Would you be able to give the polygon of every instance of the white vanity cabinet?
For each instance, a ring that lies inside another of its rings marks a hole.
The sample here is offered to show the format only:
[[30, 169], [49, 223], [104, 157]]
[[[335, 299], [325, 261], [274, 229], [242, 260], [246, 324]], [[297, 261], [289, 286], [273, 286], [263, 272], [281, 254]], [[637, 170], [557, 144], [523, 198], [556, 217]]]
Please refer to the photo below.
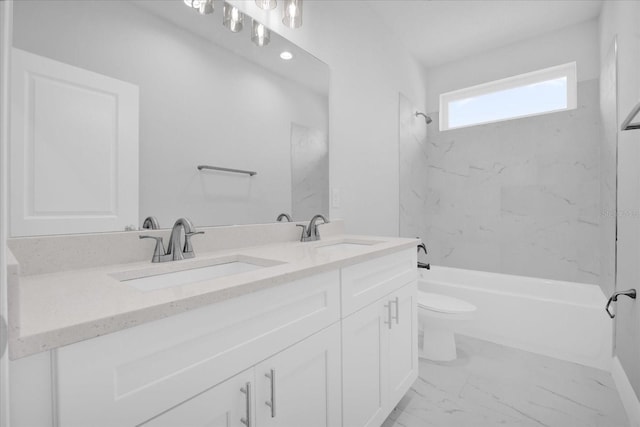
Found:
[[[378, 427], [418, 377], [417, 325], [417, 286], [415, 274], [415, 255], [402, 253], [382, 258], [370, 266], [376, 271], [367, 273], [366, 263], [345, 269], [342, 273], [343, 307], [357, 307], [358, 304], [344, 304], [345, 292], [355, 300], [364, 301], [367, 305], [342, 319], [342, 340], [343, 400], [349, 404], [343, 405], [343, 427]], [[375, 296], [379, 289], [397, 289], [370, 303], [364, 295]], [[345, 276], [351, 280], [345, 282]]]
[[[417, 278], [415, 249], [411, 248], [286, 283], [261, 287], [254, 292], [205, 304], [200, 308], [156, 320], [17, 360], [13, 372], [29, 384], [39, 384], [50, 392], [50, 396], [22, 394], [20, 401], [12, 405], [12, 427], [32, 427], [35, 413], [41, 426], [62, 427], [205, 427], [349, 427], [380, 426], [417, 377]], [[51, 373], [50, 378], [27, 382], [35, 371]]]
[[243, 372], [142, 424], [145, 427], [248, 427], [286, 426], [297, 427], [330, 427], [339, 426], [341, 422], [340, 343], [340, 329], [337, 323], [268, 359], [251, 369]]
[[[184, 313], [57, 349], [54, 358], [57, 387], [57, 415], [59, 427], [106, 427], [139, 425], [221, 383], [226, 380], [339, 321], [339, 271], [332, 271], [228, 300]], [[332, 359], [336, 364], [339, 373], [339, 360]]]

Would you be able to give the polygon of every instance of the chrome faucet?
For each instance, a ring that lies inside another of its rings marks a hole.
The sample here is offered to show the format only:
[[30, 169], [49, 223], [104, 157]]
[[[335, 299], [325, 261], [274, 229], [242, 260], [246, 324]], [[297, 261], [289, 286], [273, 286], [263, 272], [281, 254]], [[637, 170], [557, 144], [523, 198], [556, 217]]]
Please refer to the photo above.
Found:
[[291, 216], [286, 213], [280, 213], [277, 218], [277, 222], [281, 222], [284, 218], [285, 220], [286, 218], [287, 222], [292, 222], [292, 220]]
[[149, 216], [143, 221], [142, 228], [145, 229], [159, 229], [160, 227], [159, 223], [156, 217], [154, 216]]
[[301, 224], [297, 224], [297, 226], [302, 228], [301, 239], [302, 242], [320, 240], [320, 235], [318, 229], [318, 224], [316, 224], [317, 220], [320, 219], [326, 224], [330, 222], [322, 215], [317, 213], [310, 221], [308, 226]]
[[[165, 252], [162, 237], [158, 237], [146, 235], [139, 236], [140, 239], [151, 238], [156, 240], [156, 244], [152, 258], [152, 262], [156, 263], [161, 262], [181, 260], [196, 257], [190, 240], [193, 235], [205, 233], [201, 231], [197, 232], [189, 219], [185, 218], [180, 218], [174, 223], [169, 240], [169, 244]], [[185, 238], [183, 247], [181, 237], [183, 229]]]

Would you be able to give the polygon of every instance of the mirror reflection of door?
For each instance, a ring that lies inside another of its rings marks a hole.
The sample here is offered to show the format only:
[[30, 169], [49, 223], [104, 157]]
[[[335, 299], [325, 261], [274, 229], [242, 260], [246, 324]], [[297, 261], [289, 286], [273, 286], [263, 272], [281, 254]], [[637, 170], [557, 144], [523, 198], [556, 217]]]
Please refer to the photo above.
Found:
[[14, 48], [12, 52], [11, 177], [10, 194], [11, 206], [10, 227], [13, 236], [77, 233], [118, 230], [138, 222], [138, 131], [139, 91], [137, 85]]

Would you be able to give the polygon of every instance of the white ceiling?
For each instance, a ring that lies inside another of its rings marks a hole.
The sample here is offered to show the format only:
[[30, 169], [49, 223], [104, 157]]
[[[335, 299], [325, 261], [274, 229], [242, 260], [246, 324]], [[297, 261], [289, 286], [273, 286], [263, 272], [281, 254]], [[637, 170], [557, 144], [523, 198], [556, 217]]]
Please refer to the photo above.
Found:
[[432, 67], [533, 37], [574, 24], [589, 20], [599, 16], [603, 0], [423, 0], [365, 0], [390, 30], [396, 34], [409, 50], [426, 67]]

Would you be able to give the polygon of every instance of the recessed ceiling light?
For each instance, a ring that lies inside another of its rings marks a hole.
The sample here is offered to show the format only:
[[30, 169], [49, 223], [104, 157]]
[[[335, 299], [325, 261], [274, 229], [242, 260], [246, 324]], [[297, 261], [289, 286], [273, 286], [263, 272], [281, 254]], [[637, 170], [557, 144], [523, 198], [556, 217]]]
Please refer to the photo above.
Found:
[[291, 52], [287, 51], [282, 51], [280, 55], [280, 58], [284, 60], [289, 60], [293, 58], [293, 54]]

